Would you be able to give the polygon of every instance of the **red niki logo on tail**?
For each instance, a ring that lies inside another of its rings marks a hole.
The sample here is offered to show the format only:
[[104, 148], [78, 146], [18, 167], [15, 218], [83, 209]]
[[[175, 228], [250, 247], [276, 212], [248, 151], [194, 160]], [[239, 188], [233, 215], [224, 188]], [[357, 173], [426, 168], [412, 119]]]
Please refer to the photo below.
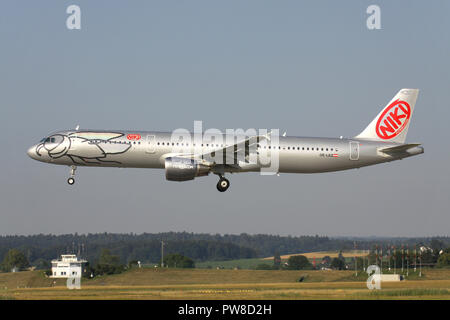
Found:
[[387, 107], [381, 115], [378, 120], [376, 126], [376, 132], [378, 136], [382, 139], [387, 140], [395, 137], [403, 131], [407, 124], [410, 118], [411, 114], [411, 110], [410, 106], [407, 102], [400, 100], [396, 100]]

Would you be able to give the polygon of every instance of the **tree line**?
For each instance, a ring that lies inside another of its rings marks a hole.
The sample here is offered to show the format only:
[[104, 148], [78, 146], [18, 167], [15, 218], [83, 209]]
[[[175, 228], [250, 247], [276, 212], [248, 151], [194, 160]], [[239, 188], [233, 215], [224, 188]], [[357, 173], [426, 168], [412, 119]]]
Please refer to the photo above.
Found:
[[[57, 258], [62, 254], [72, 253], [79, 254], [93, 265], [98, 263], [103, 249], [107, 249], [110, 254], [117, 257], [118, 263], [126, 265], [133, 261], [140, 261], [144, 263], [159, 263], [161, 259], [161, 240], [164, 240], [164, 255], [179, 254], [194, 261], [219, 260], [231, 260], [272, 256], [276, 253], [287, 254], [317, 251], [361, 249], [373, 247], [375, 243], [380, 244], [384, 246], [403, 243], [407, 244], [428, 243], [434, 239], [423, 238], [417, 239], [379, 239], [331, 238], [324, 236], [284, 236], [259, 234], [251, 235], [243, 233], [238, 235], [202, 234], [197, 234], [185, 232], [169, 232], [167, 233], [120, 234], [113, 233], [50, 235], [43, 234], [26, 236], [0, 236], [0, 258], [3, 262], [10, 249], [16, 249], [23, 253], [27, 260], [32, 265], [42, 269], [49, 268], [51, 260]], [[440, 237], [438, 241], [446, 245], [450, 244], [449, 237]]]

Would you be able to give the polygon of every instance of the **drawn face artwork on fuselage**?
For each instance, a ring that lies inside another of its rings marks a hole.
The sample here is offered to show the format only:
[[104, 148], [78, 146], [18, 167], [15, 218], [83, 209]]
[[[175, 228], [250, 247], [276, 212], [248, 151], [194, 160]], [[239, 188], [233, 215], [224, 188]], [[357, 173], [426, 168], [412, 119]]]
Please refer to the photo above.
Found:
[[36, 155], [43, 157], [49, 157], [49, 160], [53, 160], [68, 157], [75, 164], [90, 164], [113, 163], [120, 164], [120, 161], [109, 160], [107, 156], [120, 154], [124, 153], [132, 147], [129, 142], [118, 140], [125, 134], [116, 132], [75, 132], [66, 135], [62, 134], [55, 134], [48, 137], [36, 146]]
[[71, 144], [70, 138], [66, 136], [60, 134], [56, 134], [47, 138], [41, 143], [37, 145], [36, 152], [40, 157], [47, 152], [48, 156], [54, 159], [61, 157], [65, 155], [69, 149]]

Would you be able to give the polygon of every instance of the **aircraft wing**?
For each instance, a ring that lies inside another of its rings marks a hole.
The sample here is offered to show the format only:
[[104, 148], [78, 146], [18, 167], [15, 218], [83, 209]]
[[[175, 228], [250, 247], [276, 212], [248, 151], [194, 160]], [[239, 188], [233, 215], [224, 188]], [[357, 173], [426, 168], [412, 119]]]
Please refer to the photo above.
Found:
[[[221, 148], [216, 149], [200, 155], [194, 155], [197, 157], [208, 161], [211, 159], [216, 159], [221, 155], [225, 161], [221, 163], [231, 166], [236, 165], [240, 161], [249, 162], [249, 157], [251, 152], [257, 153], [257, 149], [258, 145], [261, 140], [270, 140], [271, 131], [265, 135], [253, 136], [235, 143], [236, 144], [231, 145]], [[215, 161], [211, 161], [213, 165]]]
[[270, 141], [271, 131], [265, 135], [253, 136], [225, 147], [220, 147], [211, 151], [204, 153], [171, 153], [164, 156], [167, 157], [173, 156], [194, 159], [202, 162], [203, 165], [219, 168], [220, 166], [225, 167], [240, 168], [239, 162], [244, 162], [249, 163], [249, 159], [250, 153], [254, 153], [258, 154], [257, 150], [258, 144], [261, 140], [266, 140]]
[[[241, 170], [243, 167], [248, 168], [258, 167], [260, 165], [256, 162], [251, 162], [250, 154], [259, 154], [257, 148], [260, 141], [265, 140], [270, 141], [272, 132], [265, 135], [253, 136], [230, 145], [212, 150], [205, 153], [196, 153], [195, 149], [193, 153], [182, 153], [176, 152], [163, 155], [164, 158], [172, 157], [176, 157], [192, 159], [197, 161], [217, 172], [223, 172], [227, 170]], [[202, 149], [198, 145], [197, 148]]]

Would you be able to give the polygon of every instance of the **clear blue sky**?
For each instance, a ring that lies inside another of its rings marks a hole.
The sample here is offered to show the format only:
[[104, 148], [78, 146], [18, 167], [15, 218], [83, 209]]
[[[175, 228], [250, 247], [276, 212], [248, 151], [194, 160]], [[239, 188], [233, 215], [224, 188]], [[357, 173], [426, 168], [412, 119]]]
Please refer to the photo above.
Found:
[[[136, 1], [7, 1], [0, 2], [0, 140], [2, 148], [0, 172], [0, 234], [187, 231], [214, 233], [242, 233], [408, 236], [449, 235], [450, 91], [450, 1]], [[408, 136], [408, 142], [423, 142], [426, 154], [393, 163], [343, 172], [311, 175], [260, 176], [256, 174], [230, 175], [231, 189], [223, 194], [215, 191], [216, 175], [184, 183], [166, 182], [163, 170], [78, 168], [76, 186], [67, 186], [68, 168], [40, 163], [27, 158], [26, 149], [51, 131], [76, 127], [108, 129], [172, 130], [178, 128], [192, 128], [194, 120], [203, 120], [205, 128], [278, 128], [290, 135], [309, 136], [352, 137], [363, 129], [400, 88], [421, 88]], [[81, 30], [67, 30], [66, 9], [71, 3], [81, 6]], [[368, 31], [366, 7], [377, 3], [381, 9], [381, 30]]]

